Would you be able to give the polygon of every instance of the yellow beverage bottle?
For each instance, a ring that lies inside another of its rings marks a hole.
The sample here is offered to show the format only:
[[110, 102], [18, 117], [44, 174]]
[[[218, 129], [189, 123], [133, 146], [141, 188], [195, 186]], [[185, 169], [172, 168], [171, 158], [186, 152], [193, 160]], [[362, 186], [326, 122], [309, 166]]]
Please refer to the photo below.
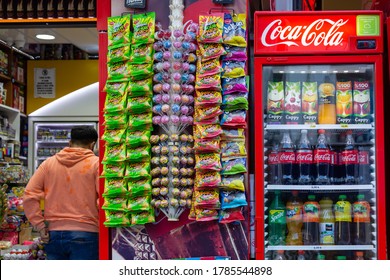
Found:
[[336, 107], [335, 86], [331, 83], [321, 83], [318, 88], [319, 94], [318, 119], [318, 123], [321, 124], [336, 124]]
[[319, 201], [320, 207], [320, 244], [323, 245], [334, 245], [335, 243], [335, 220], [333, 212], [333, 201], [328, 197], [324, 197]]

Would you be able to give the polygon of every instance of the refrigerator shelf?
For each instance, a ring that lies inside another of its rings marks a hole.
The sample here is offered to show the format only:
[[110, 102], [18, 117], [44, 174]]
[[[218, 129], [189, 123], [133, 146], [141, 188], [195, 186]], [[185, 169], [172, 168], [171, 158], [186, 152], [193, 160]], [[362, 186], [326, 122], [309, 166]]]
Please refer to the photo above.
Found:
[[374, 190], [374, 186], [370, 184], [366, 184], [368, 185], [267, 185], [265, 188], [268, 190], [300, 190], [319, 191], [330, 191], [359, 190]]
[[266, 250], [270, 251], [285, 250], [292, 250], [294, 251], [298, 250], [313, 251], [332, 251], [337, 250], [342, 251], [347, 251], [368, 250], [373, 250], [375, 246], [371, 245], [295, 245], [287, 245], [285, 246], [268, 246], [267, 245]]
[[266, 124], [265, 127], [266, 130], [295, 130], [293, 129], [300, 130], [304, 129], [308, 130], [327, 129], [327, 130], [331, 129], [342, 130], [348, 129], [359, 130], [363, 130], [372, 129], [374, 128], [373, 124], [348, 124], [350, 125], [344, 124], [315, 124], [311, 125], [307, 124], [296, 124], [298, 125], [290, 124]]

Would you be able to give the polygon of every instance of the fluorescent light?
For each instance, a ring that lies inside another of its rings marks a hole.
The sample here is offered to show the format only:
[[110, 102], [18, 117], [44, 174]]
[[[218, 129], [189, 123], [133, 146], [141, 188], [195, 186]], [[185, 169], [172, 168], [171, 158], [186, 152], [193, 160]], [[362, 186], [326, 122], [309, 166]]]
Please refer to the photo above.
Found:
[[43, 40], [54, 40], [55, 38], [55, 36], [47, 34], [38, 34], [37, 33], [36, 38]]

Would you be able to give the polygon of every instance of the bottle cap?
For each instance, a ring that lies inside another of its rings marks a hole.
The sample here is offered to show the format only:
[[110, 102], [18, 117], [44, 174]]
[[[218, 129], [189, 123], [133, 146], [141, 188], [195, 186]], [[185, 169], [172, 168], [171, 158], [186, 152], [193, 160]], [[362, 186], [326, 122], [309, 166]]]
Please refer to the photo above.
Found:
[[324, 134], [325, 132], [325, 130], [323, 129], [321, 129], [319, 130], [318, 131], [319, 134]]
[[360, 256], [359, 257], [363, 256], [363, 252], [361, 251], [357, 251], [356, 254], [356, 256]]
[[342, 200], [346, 200], [347, 196], [345, 195], [339, 195], [339, 199]]
[[325, 255], [321, 254], [318, 254], [317, 259], [318, 260], [325, 260]]
[[339, 260], [346, 260], [347, 259], [346, 256], [337, 256], [336, 259]]
[[345, 133], [348, 135], [352, 135], [352, 130], [349, 130]]
[[305, 254], [304, 253], [304, 251], [302, 250], [298, 250], [298, 254], [301, 255]]
[[308, 199], [314, 201], [315, 199], [315, 195], [311, 194], [309, 196], [308, 194]]
[[282, 254], [284, 254], [284, 250], [277, 250], [277, 253]]
[[357, 197], [358, 200], [364, 200], [365, 199], [365, 195], [363, 194], [358, 194]]

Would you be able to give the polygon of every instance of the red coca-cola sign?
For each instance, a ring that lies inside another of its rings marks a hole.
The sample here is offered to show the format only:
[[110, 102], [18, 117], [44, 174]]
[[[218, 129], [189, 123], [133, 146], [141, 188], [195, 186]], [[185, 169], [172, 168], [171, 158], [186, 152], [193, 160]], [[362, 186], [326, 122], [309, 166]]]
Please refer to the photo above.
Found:
[[358, 160], [359, 164], [369, 164], [369, 152], [367, 151], [359, 151]]
[[268, 164], [270, 165], [274, 165], [279, 164], [279, 153], [271, 152], [268, 157]]
[[293, 152], [281, 152], [279, 155], [279, 160], [281, 164], [290, 163], [295, 163], [296, 161], [295, 153]]
[[330, 150], [326, 149], [322, 149], [320, 150], [314, 150], [314, 160], [313, 158], [314, 163], [331, 163], [331, 154]]
[[296, 162], [299, 163], [306, 163], [311, 164], [313, 161], [313, 153], [311, 151], [303, 152], [297, 151], [296, 156]]
[[341, 159], [341, 164], [357, 164], [358, 162], [358, 154], [357, 150], [346, 150], [348, 151], [343, 151], [341, 152], [341, 156], [340, 161]]
[[[292, 13], [280, 12], [255, 12], [255, 54], [264, 54], [269, 55], [270, 53], [281, 54], [292, 53], [290, 54], [300, 53], [304, 54], [311, 53], [334, 53], [360, 51], [377, 52], [382, 50], [381, 46], [382, 40], [379, 34], [367, 34], [357, 31], [362, 22], [359, 17], [366, 16], [376, 16], [372, 11], [366, 11], [359, 13], [345, 12], [296, 12]], [[356, 40], [366, 38], [378, 40], [377, 44], [378, 49], [363, 50], [357, 48]], [[376, 17], [381, 18], [377, 12]]]

